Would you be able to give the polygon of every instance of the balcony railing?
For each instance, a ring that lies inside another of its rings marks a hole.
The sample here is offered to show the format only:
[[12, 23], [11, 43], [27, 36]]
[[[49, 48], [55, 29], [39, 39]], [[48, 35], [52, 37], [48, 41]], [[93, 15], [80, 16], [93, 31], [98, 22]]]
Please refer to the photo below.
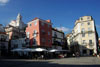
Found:
[[93, 46], [95, 44], [93, 43], [88, 43], [89, 46]]
[[93, 41], [92, 43], [81, 43], [84, 45], [89, 46], [93, 46], [94, 45]]
[[95, 32], [93, 30], [90, 30], [86, 31], [81, 31], [82, 35], [84, 33], [92, 32], [91, 33]]
[[1, 37], [0, 42], [8, 41], [4, 38], [2, 38]]
[[94, 43], [87, 43], [87, 47], [91, 49], [93, 49]]

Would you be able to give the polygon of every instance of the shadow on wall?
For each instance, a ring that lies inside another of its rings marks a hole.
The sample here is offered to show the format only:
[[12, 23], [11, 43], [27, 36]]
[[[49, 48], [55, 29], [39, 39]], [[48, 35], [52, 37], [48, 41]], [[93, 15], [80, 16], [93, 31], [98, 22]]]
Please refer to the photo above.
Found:
[[79, 56], [91, 55], [92, 56], [94, 52], [93, 53], [93, 49], [89, 49], [88, 50], [87, 45], [82, 45], [77, 43], [79, 42], [75, 42], [70, 46], [71, 54], [76, 54], [77, 52], [81, 55]]
[[24, 61], [20, 60], [22, 61], [14, 60], [10, 61], [12, 60], [1, 60], [0, 62], [0, 66], [3, 67], [31, 67], [29, 66], [34, 67], [100, 67], [100, 65], [82, 65], [72, 64], [74, 65], [68, 64], [62, 64], [52, 63], [52, 61], [28, 61], [22, 60]]

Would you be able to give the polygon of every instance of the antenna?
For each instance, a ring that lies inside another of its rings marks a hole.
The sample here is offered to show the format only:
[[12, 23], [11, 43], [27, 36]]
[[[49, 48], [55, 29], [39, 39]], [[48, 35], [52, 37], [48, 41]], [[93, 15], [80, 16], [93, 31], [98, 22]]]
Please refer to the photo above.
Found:
[[60, 24], [61, 32], [62, 30], [62, 25]]

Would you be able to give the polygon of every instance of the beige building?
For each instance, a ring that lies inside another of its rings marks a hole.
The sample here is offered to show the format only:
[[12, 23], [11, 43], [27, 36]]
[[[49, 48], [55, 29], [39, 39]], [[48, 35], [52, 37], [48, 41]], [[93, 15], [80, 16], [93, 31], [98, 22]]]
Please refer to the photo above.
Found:
[[91, 16], [85, 16], [81, 17], [77, 20], [76, 20], [74, 28], [71, 34], [70, 35], [72, 36], [68, 36], [67, 39], [70, 46], [72, 46], [76, 44], [80, 45], [79, 46], [78, 45], [79, 49], [78, 51], [79, 51], [81, 55], [91, 55], [95, 53], [96, 55], [97, 53], [97, 40], [98, 36], [97, 38], [97, 33], [94, 20], [93, 19]]
[[70, 33], [66, 35], [68, 46], [69, 51], [70, 49], [70, 45], [71, 45], [73, 40], [73, 36], [72, 33]]

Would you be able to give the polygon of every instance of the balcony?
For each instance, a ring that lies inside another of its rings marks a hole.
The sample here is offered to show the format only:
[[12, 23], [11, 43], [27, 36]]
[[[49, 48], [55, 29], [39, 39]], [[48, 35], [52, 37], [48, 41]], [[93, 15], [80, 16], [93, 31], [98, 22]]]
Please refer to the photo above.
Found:
[[87, 46], [87, 43], [82, 43], [83, 46]]
[[89, 46], [93, 46], [95, 44], [93, 43], [89, 43]]
[[94, 45], [94, 43], [87, 43], [87, 48], [92, 49], [93, 49]]
[[5, 42], [7, 40], [5, 38], [1, 38], [0, 41], [1, 42]]
[[57, 38], [57, 34], [53, 34], [55, 35], [52, 37]]
[[87, 30], [89, 31], [81, 31], [81, 34], [86, 33], [93, 33], [95, 31], [91, 30]]

